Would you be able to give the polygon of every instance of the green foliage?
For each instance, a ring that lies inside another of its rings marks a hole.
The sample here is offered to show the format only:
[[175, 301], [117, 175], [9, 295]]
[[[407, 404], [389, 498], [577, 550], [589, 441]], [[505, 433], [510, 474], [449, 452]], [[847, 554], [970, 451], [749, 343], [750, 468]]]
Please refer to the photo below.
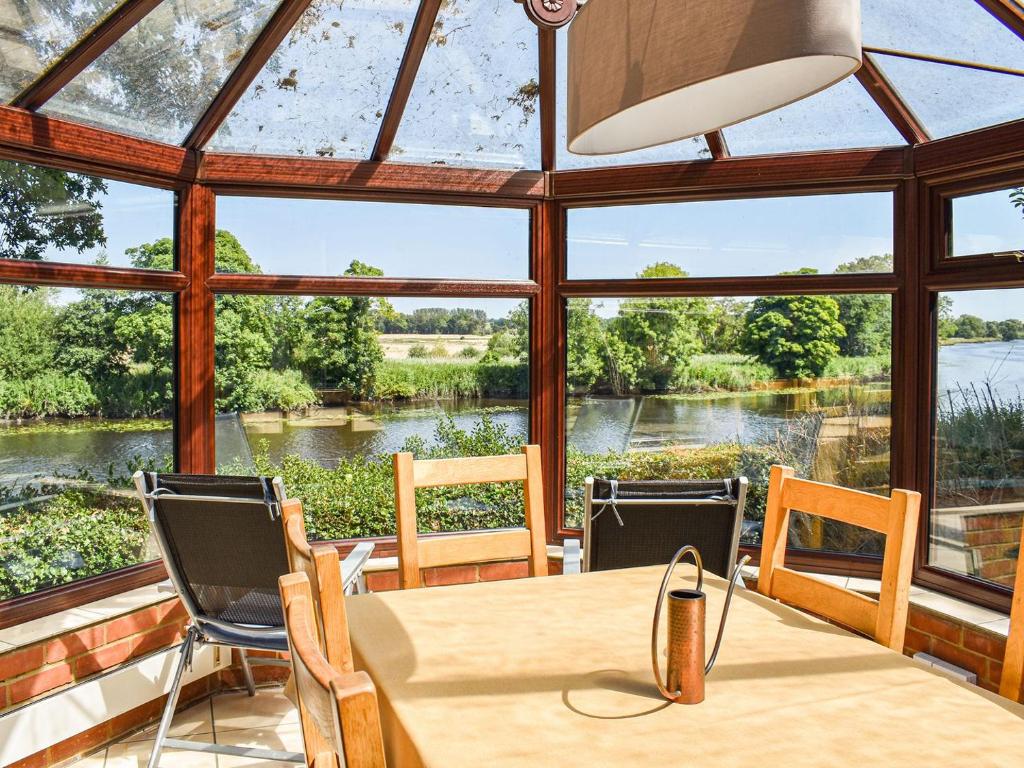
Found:
[[270, 410], [292, 411], [310, 407], [316, 405], [318, 401], [317, 394], [307, 382], [301, 372], [292, 369], [280, 370], [261, 369], [253, 371], [241, 381], [233, 391], [231, 400], [232, 410], [244, 412], [256, 412]]
[[458, 354], [459, 356], [465, 359], [473, 360], [481, 356], [482, 353], [474, 347], [467, 346], [462, 348]]
[[891, 374], [892, 361], [890, 353], [868, 357], [837, 357], [830, 360], [823, 373], [826, 378], [847, 378], [870, 379], [887, 376]]
[[121, 496], [90, 490], [65, 490], [50, 498], [42, 496], [20, 508], [0, 515], [0, 540], [6, 544], [0, 557], [0, 600], [135, 564], [146, 559], [147, 523], [136, 500], [129, 495]]
[[[890, 352], [892, 337], [892, 306], [890, 297], [883, 294], [841, 294], [834, 297], [840, 308], [839, 318], [846, 330], [846, 335], [838, 341], [840, 354], [853, 357], [878, 355]], [[890, 253], [859, 258], [836, 267], [836, 273], [891, 273], [893, 269], [893, 258]]]
[[998, 336], [1004, 341], [1011, 341], [1024, 339], [1024, 321], [1017, 319], [1009, 319], [998, 322]]
[[591, 389], [604, 374], [605, 358], [602, 352], [604, 348], [604, 331], [601, 321], [592, 310], [592, 300], [584, 298], [573, 298], [568, 301], [567, 314], [566, 366], [567, 387], [572, 391], [586, 391]]
[[520, 398], [528, 395], [528, 366], [512, 362], [490, 362], [486, 358], [475, 364], [411, 360], [384, 360], [377, 370], [373, 394], [375, 400], [392, 400], [422, 398], [443, 399], [494, 397]]
[[91, 415], [98, 412], [99, 402], [88, 382], [80, 374], [65, 374], [55, 371], [49, 371], [26, 378], [6, 379], [0, 377], [0, 416], [7, 418], [31, 418], [55, 414], [71, 417]]
[[378, 318], [378, 326], [381, 331], [388, 334], [469, 335], [488, 335], [491, 331], [492, 325], [485, 311], [465, 308], [418, 308], [410, 314], [394, 312], [383, 314]]
[[765, 383], [773, 379], [774, 373], [770, 367], [740, 355], [700, 355], [694, 357], [685, 372], [676, 383], [676, 391], [686, 393], [698, 393], [712, 391], [740, 392], [752, 389], [759, 383]]
[[48, 249], [71, 250], [80, 253], [93, 247], [106, 244], [101, 211], [101, 200], [107, 189], [106, 182], [99, 178], [6, 160], [0, 160], [0, 259], [43, 260]]
[[429, 349], [425, 344], [417, 342], [410, 346], [407, 353], [409, 358], [418, 359], [424, 359], [429, 357]]
[[0, 380], [14, 380], [35, 376], [50, 368], [55, 350], [54, 329], [56, 321], [55, 314], [49, 302], [51, 293], [48, 289], [24, 290], [16, 286], [0, 285]]
[[840, 350], [837, 342], [845, 336], [845, 329], [839, 321], [839, 305], [832, 296], [762, 296], [754, 301], [746, 317], [746, 326], [742, 338], [742, 349], [773, 368], [780, 377], [787, 378], [821, 376], [831, 359], [838, 355]]
[[973, 339], [986, 337], [986, 323], [981, 318], [974, 315], [965, 314], [956, 319], [956, 328], [953, 335], [957, 338]]
[[449, 356], [447, 348], [443, 343], [436, 343], [429, 349], [429, 356], [433, 358], [445, 358]]

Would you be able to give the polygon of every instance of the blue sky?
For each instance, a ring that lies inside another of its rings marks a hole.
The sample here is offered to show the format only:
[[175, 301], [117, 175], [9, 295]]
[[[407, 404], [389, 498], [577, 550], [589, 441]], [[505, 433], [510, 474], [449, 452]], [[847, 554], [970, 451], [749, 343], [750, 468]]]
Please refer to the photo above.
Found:
[[[892, 200], [887, 192], [577, 209], [569, 213], [569, 277], [629, 278], [654, 261], [671, 261], [695, 276], [762, 275], [809, 266], [829, 273], [842, 261], [892, 251]], [[232, 231], [265, 273], [330, 275], [341, 273], [353, 258], [378, 266], [389, 276], [494, 279], [522, 279], [528, 276], [529, 214], [522, 210], [366, 202], [220, 197], [217, 226]], [[112, 264], [128, 265], [125, 249], [173, 235], [173, 193], [110, 181], [103, 209], [108, 242], [105, 250]], [[1007, 191], [957, 199], [954, 210], [954, 253], [1001, 251], [1024, 246], [1024, 214], [1011, 205]], [[997, 320], [1024, 315], [1024, 290], [1012, 291], [976, 291], [953, 294], [955, 311]], [[516, 302], [496, 299], [397, 299], [394, 303], [402, 312], [425, 306], [480, 308], [497, 317], [505, 314]], [[48, 259], [91, 263], [102, 251], [98, 249], [81, 255], [51, 252]]]

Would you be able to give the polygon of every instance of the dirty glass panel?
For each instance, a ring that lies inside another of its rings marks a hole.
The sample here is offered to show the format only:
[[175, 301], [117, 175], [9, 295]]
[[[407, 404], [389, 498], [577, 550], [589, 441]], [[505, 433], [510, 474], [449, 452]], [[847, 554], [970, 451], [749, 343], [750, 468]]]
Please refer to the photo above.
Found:
[[[250, 255], [255, 267], [264, 273], [326, 275], [353, 274], [352, 261], [372, 266], [374, 270], [356, 269], [357, 276], [528, 280], [529, 276], [530, 236], [530, 216], [527, 210], [461, 206], [219, 196], [217, 206], [218, 227], [233, 234]], [[232, 263], [217, 263], [217, 271], [237, 271]]]
[[558, 30], [556, 38], [556, 60], [557, 78], [556, 103], [557, 127], [556, 167], [561, 170], [618, 165], [629, 165], [711, 159], [711, 152], [702, 136], [631, 152], [608, 155], [581, 155], [568, 152], [567, 119], [567, 98], [568, 74], [567, 65], [568, 33], [565, 28]]
[[931, 512], [928, 551], [930, 565], [1012, 588], [1020, 552], [1021, 530], [1024, 513], [1024, 288], [943, 293], [938, 296], [934, 504]]
[[162, 190], [8, 160], [0, 160], [0, 259], [12, 259], [142, 267], [153, 269], [173, 269], [174, 192]]
[[342, 3], [332, 0], [319, 0], [313, 2], [218, 130], [208, 147], [213, 150], [285, 155], [311, 155], [365, 160], [370, 156], [408, 38], [418, 4], [415, 0], [352, 0]]
[[[750, 480], [742, 538], [745, 543], [760, 545], [770, 465], [780, 463], [794, 467], [800, 476], [879, 493], [888, 493], [890, 468], [891, 298], [877, 293], [839, 296], [793, 296], [746, 298], [684, 298], [570, 299], [567, 308], [566, 525], [582, 526], [584, 480], [588, 476], [616, 479], [709, 479], [744, 476]], [[795, 513], [790, 530], [790, 546], [814, 550], [879, 555], [884, 540], [876, 533]], [[814, 354], [778, 342], [796, 337], [814, 343]]]
[[1024, 116], [1024, 77], [975, 70], [954, 66], [879, 55], [875, 59], [903, 99], [918, 117], [933, 138], [941, 138], [1018, 119]]
[[432, 32], [389, 159], [402, 162], [519, 169], [540, 167], [539, 109], [537, 30], [518, 3], [489, 0], [450, 0], [443, 4]]
[[[517, 453], [528, 440], [529, 411], [528, 310], [526, 302], [493, 299], [219, 296], [216, 301], [217, 464], [220, 471], [281, 475], [289, 495], [303, 501], [309, 536], [322, 540], [395, 534], [392, 452], [411, 451], [417, 459]], [[420, 531], [467, 530], [523, 525], [522, 484], [501, 483], [417, 492]]]
[[20, 2], [9, 0], [0, 4], [0, 29], [4, 30], [0, 38], [0, 101], [8, 102], [30, 84], [119, 3], [115, 0], [81, 0], [69, 3], [64, 0], [27, 0]]
[[822, 273], [891, 272], [893, 247], [893, 206], [891, 193], [861, 193], [615, 206], [569, 209], [567, 270], [569, 279], [597, 279], [746, 276], [805, 271]]
[[273, 0], [196, 0], [187, 3], [165, 0], [43, 107], [42, 112], [137, 136], [172, 143], [180, 143], [215, 96], [277, 5]]
[[724, 134], [731, 155], [746, 155], [888, 146], [905, 144], [904, 140], [855, 78], [851, 77], [824, 91], [777, 110], [725, 129]]
[[950, 217], [949, 226], [951, 234], [948, 255], [953, 257], [984, 254], [1012, 254], [1024, 260], [1024, 201], [1024, 187], [1014, 187], [1006, 189], [954, 198], [950, 202]]
[[862, 0], [863, 40], [865, 45], [1024, 69], [1024, 42], [974, 0]]
[[135, 469], [171, 470], [173, 449], [173, 298], [171, 294], [102, 290], [72, 290], [8, 285], [0, 287], [0, 543], [0, 601], [155, 559], [159, 556], [130, 481]]

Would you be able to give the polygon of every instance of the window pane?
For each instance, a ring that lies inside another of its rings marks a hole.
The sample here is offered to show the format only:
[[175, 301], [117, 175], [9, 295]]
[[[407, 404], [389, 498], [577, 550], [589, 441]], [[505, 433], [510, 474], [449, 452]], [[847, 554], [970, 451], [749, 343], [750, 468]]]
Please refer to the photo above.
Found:
[[850, 77], [827, 90], [772, 112], [725, 129], [724, 134], [731, 155], [747, 155], [903, 145], [905, 141], [854, 77]]
[[[701, 277], [764, 275], [808, 269], [823, 273], [846, 272], [888, 272], [892, 271], [893, 205], [890, 193], [856, 194], [673, 203], [572, 209], [568, 213], [568, 276], [573, 279], [692, 276]], [[669, 261], [675, 269], [648, 269]]]
[[28, 0], [24, 2], [7, 2], [0, 5], [0, 27], [5, 31], [0, 40], [0, 101], [7, 103], [38, 77], [117, 4], [117, 0], [81, 0], [71, 3], [66, 0]]
[[412, 0], [392, 0], [386, 3], [368, 0], [340, 3], [333, 0], [318, 0], [310, 6], [288, 37], [284, 40], [211, 141], [210, 150], [288, 155], [293, 154], [362, 159], [370, 156], [407, 41], [418, 4]]
[[[169, 269], [173, 269], [174, 192], [166, 191], [12, 161], [0, 160], [0, 258]], [[145, 241], [158, 241], [166, 246], [158, 253], [137, 248]]]
[[[217, 263], [217, 271], [251, 271], [282, 274], [336, 275], [350, 274], [353, 260], [370, 265], [389, 277], [496, 279], [525, 279], [529, 278], [530, 230], [528, 210], [363, 202], [231, 197], [218, 197], [217, 226], [234, 234], [250, 256], [253, 264], [242, 267], [228, 260]], [[364, 275], [372, 274], [357, 269], [353, 274]]]
[[[387, 535], [395, 533], [391, 453], [406, 449], [420, 458], [517, 453], [528, 438], [528, 310], [525, 302], [498, 300], [324, 297], [219, 296], [216, 301], [217, 459], [219, 471], [282, 475], [289, 495], [304, 501], [309, 535], [320, 540]], [[492, 528], [523, 524], [522, 487], [513, 483], [418, 492], [420, 531]]]
[[956, 198], [951, 201], [951, 234], [949, 255], [954, 257], [969, 255], [1015, 253], [1024, 247], [1024, 188], [1012, 188]]
[[944, 569], [1012, 587], [1019, 553], [1024, 502], [1024, 289], [948, 292], [939, 295], [934, 498], [930, 524], [929, 562]]
[[69, 290], [0, 286], [0, 531], [0, 600], [155, 559], [159, 555], [150, 539], [147, 523], [132, 489], [131, 474], [137, 469], [170, 469], [173, 455], [172, 298], [169, 294], [97, 290]]
[[165, 0], [43, 107], [45, 113], [155, 140], [180, 144], [204, 111], [278, 4], [269, 0], [195, 0], [187, 4]]
[[537, 30], [517, 3], [488, 0], [455, 0], [443, 3], [431, 35], [389, 159], [398, 162], [443, 164], [475, 167], [540, 168]]
[[567, 124], [567, 92], [568, 86], [567, 63], [568, 37], [567, 27], [557, 30], [556, 54], [557, 64], [556, 114], [557, 118], [557, 146], [556, 163], [559, 170], [617, 165], [629, 165], [711, 159], [711, 152], [702, 136], [655, 147], [620, 154], [591, 156], [575, 154], [568, 151]]
[[933, 138], [941, 138], [1018, 119], [1024, 116], [1024, 78], [1010, 75], [974, 70], [955, 66], [877, 55], [878, 64], [903, 99], [918, 117]]
[[[747, 299], [703, 298], [571, 299], [568, 306], [567, 371], [567, 449], [566, 524], [582, 526], [584, 478], [592, 476], [616, 479], [702, 479], [747, 476], [750, 481], [743, 534], [745, 543], [760, 544], [769, 467], [778, 462], [794, 467], [800, 476], [884, 494], [889, 487], [891, 328], [891, 299], [886, 295], [860, 294], [841, 296], [788, 296]], [[810, 549], [880, 555], [881, 536], [842, 524], [795, 514], [790, 531], [790, 546]], [[794, 339], [816, 350], [813, 354], [777, 342]]]

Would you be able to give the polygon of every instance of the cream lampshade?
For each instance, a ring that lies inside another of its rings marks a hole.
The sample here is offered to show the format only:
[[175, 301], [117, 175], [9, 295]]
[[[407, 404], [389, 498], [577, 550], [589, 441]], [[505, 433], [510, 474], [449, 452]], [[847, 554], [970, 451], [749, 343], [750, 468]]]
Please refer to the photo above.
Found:
[[568, 150], [580, 154], [610, 154], [639, 149], [706, 133], [762, 114], [823, 90], [855, 72], [861, 64], [861, 21], [859, 0], [588, 0], [570, 26], [568, 54]]

